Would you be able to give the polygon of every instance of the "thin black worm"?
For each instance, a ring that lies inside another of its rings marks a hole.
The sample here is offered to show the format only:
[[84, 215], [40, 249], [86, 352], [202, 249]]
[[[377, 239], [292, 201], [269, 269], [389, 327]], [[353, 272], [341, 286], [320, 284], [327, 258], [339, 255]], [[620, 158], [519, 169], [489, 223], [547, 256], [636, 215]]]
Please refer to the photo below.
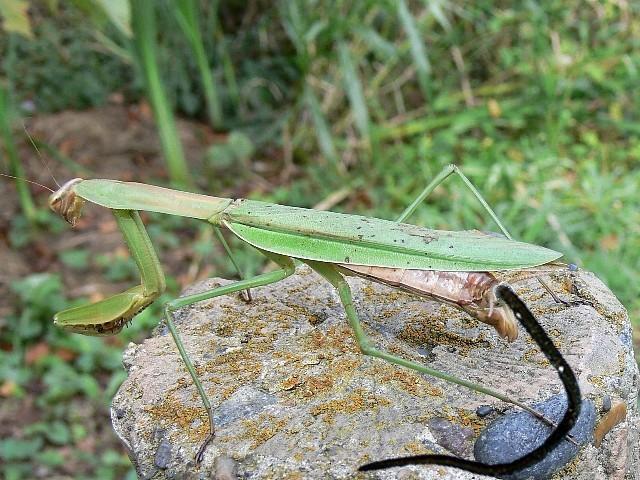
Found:
[[367, 471], [418, 464], [426, 464], [450, 466], [478, 474], [495, 476], [509, 474], [527, 467], [541, 460], [561, 441], [574, 425], [580, 412], [581, 406], [581, 396], [577, 380], [573, 371], [526, 305], [507, 284], [501, 284], [496, 287], [496, 296], [508, 305], [518, 320], [540, 348], [546, 357], [557, 371], [567, 393], [568, 405], [565, 415], [557, 427], [553, 430], [544, 443], [529, 453], [511, 462], [491, 465], [447, 455], [420, 455], [394, 458], [370, 463], [360, 466], [359, 471]]

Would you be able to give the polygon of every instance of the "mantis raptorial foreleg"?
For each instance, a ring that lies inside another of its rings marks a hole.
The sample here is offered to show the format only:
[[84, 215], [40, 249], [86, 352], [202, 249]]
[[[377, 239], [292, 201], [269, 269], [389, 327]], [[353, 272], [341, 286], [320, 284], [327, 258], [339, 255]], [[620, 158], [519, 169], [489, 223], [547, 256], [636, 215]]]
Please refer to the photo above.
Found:
[[197, 389], [207, 411], [210, 428], [209, 434], [203, 442], [196, 455], [196, 462], [202, 461], [205, 449], [214, 436], [215, 430], [212, 408], [203, 386], [186, 351], [175, 326], [173, 318], [173, 312], [178, 309], [206, 300], [265, 285], [277, 282], [289, 276], [295, 272], [295, 266], [293, 260], [284, 256], [262, 251], [267, 257], [282, 267], [281, 269], [259, 275], [255, 277], [238, 281], [233, 283], [195, 294], [182, 297], [165, 303], [163, 309], [167, 326], [173, 338], [188, 371]]
[[66, 329], [79, 333], [90, 333], [94, 335], [109, 335], [119, 332], [132, 317], [152, 303], [165, 289], [165, 278], [156, 254], [145, 228], [137, 211], [129, 210], [112, 210], [119, 228], [137, 266], [141, 277], [141, 284], [126, 291], [106, 298], [96, 303], [68, 309], [58, 313], [54, 317], [54, 323], [64, 325]]

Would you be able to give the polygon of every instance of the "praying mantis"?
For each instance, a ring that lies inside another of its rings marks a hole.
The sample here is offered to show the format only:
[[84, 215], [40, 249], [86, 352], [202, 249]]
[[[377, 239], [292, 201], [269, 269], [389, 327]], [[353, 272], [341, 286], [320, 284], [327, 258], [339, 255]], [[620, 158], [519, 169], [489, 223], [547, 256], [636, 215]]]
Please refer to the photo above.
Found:
[[[296, 261], [304, 262], [336, 289], [361, 353], [425, 374], [444, 379], [517, 405], [555, 427], [542, 445], [513, 462], [491, 465], [447, 455], [423, 455], [385, 460], [360, 466], [360, 470], [372, 470], [410, 464], [430, 464], [451, 466], [486, 475], [505, 475], [541, 460], [572, 428], [580, 411], [581, 395], [574, 373], [527, 307], [508, 285], [498, 281], [491, 272], [530, 268], [555, 262], [562, 254], [543, 247], [514, 241], [481, 195], [456, 165], [450, 165], [433, 179], [396, 221], [286, 206], [245, 199], [220, 198], [143, 184], [110, 180], [70, 180], [50, 196], [49, 206], [73, 226], [87, 201], [111, 210], [140, 273], [141, 284], [96, 303], [67, 309], [54, 315], [54, 324], [68, 331], [89, 335], [116, 335], [135, 315], [155, 301], [165, 289], [164, 274], [138, 211], [148, 211], [193, 218], [210, 223], [216, 230], [226, 251], [231, 253], [218, 229], [223, 228], [252, 246], [281, 268], [206, 291], [166, 302], [163, 307], [166, 324], [207, 411], [210, 431], [195, 455], [196, 462], [202, 462], [207, 446], [215, 435], [213, 409], [176, 329], [173, 316], [177, 309], [208, 299], [240, 292], [277, 282], [295, 273]], [[359, 320], [345, 276], [358, 276], [456, 306], [477, 319], [494, 327], [500, 336], [513, 341], [517, 335], [517, 321], [532, 336], [560, 377], [567, 393], [568, 407], [562, 420], [556, 425], [531, 408], [498, 392], [391, 354], [372, 345]], [[506, 236], [497, 237], [476, 231], [438, 231], [403, 223], [432, 191], [452, 174], [458, 174]]]

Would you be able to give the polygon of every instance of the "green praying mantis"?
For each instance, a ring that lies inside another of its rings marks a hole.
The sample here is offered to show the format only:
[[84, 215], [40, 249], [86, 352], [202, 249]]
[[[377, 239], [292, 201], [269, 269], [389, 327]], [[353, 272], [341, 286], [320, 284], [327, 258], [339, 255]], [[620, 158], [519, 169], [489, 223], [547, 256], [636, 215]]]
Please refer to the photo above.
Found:
[[[281, 268], [251, 278], [166, 302], [163, 306], [165, 321], [207, 411], [210, 431], [195, 455], [197, 463], [202, 461], [208, 444], [215, 436], [213, 409], [175, 327], [173, 316], [177, 309], [211, 298], [241, 292], [280, 281], [294, 273], [297, 261], [306, 263], [336, 289], [361, 353], [425, 374], [441, 378], [520, 406], [554, 427], [544, 444], [511, 463], [489, 465], [446, 455], [424, 455], [384, 460], [363, 465], [360, 470], [371, 470], [411, 464], [431, 464], [452, 466], [484, 475], [504, 475], [538, 462], [568, 434], [580, 412], [581, 398], [576, 376], [524, 303], [507, 284], [498, 281], [491, 272], [530, 268], [555, 262], [562, 254], [542, 247], [514, 241], [477, 190], [455, 165], [450, 165], [435, 177], [396, 221], [286, 206], [251, 200], [219, 198], [143, 184], [108, 180], [71, 180], [50, 196], [49, 206], [73, 226], [87, 201], [111, 210], [140, 273], [141, 284], [96, 303], [72, 308], [55, 314], [54, 324], [69, 331], [89, 335], [112, 335], [117, 333], [138, 313], [156, 300], [165, 288], [164, 274], [138, 211], [148, 211], [194, 218], [212, 224], [229, 255], [228, 246], [219, 232], [220, 227], [254, 247]], [[345, 277], [352, 274], [454, 305], [481, 321], [493, 326], [500, 335], [510, 340], [516, 339], [518, 321], [537, 343], [559, 375], [567, 392], [568, 407], [564, 416], [557, 425], [523, 403], [488, 388], [443, 373], [376, 348], [367, 337], [353, 304], [351, 291]], [[462, 179], [505, 235], [498, 237], [475, 231], [438, 231], [403, 223], [417, 207], [441, 182], [454, 173]]]

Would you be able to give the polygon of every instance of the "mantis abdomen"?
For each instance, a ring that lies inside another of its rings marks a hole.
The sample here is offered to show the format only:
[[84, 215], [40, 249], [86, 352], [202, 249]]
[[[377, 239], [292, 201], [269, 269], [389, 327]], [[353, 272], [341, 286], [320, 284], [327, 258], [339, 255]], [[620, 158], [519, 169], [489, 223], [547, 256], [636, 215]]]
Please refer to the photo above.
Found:
[[426, 270], [394, 268], [345, 264], [340, 264], [341, 269], [347, 274], [358, 276], [381, 283], [424, 297], [447, 303], [461, 309], [480, 321], [493, 326], [501, 337], [513, 341], [518, 337], [518, 325], [512, 311], [498, 300], [493, 289], [500, 283], [491, 272], [457, 272]]

